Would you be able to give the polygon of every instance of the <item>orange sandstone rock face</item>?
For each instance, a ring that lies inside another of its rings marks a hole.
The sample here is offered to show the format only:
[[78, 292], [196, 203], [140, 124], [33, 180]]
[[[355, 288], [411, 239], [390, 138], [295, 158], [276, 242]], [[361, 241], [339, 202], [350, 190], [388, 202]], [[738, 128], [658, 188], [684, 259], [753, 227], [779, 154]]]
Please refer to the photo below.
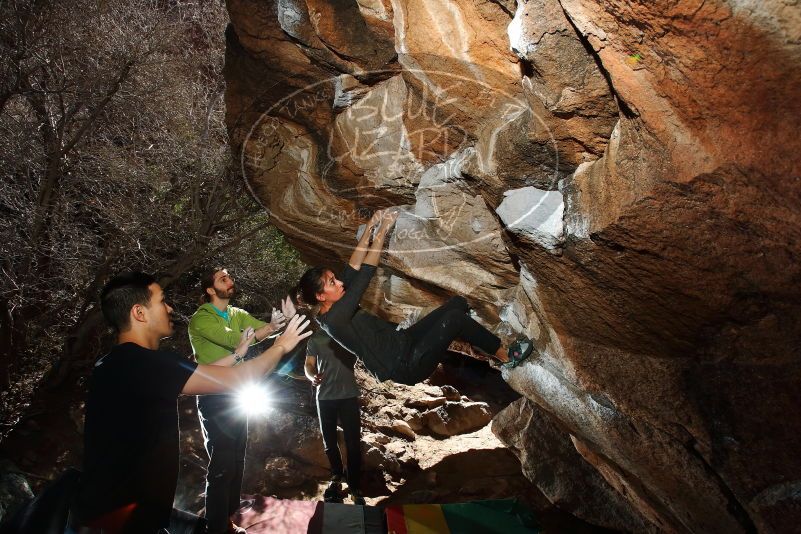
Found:
[[[247, 1], [231, 0], [227, 60], [227, 121], [243, 175], [274, 221], [312, 263], [345, 260], [362, 225], [376, 207], [401, 206], [403, 210], [366, 304], [374, 311], [402, 323], [456, 292], [467, 297], [481, 319], [506, 337], [523, 332], [537, 341], [537, 357], [504, 376], [549, 422], [532, 422], [533, 408], [506, 413], [497, 432], [522, 457], [529, 478], [545, 485], [550, 471], [564, 480], [547, 482], [554, 500], [579, 516], [617, 528], [704, 532], [786, 531], [800, 522], [801, 418], [797, 409], [801, 384], [801, 266], [801, 141], [796, 131], [801, 108], [801, 8], [783, 0], [666, 2], [553, 0], [479, 2], [472, 0]], [[591, 495], [569, 477], [590, 481], [600, 491]], [[546, 460], [536, 454], [545, 439], [553, 452]], [[600, 494], [616, 512], [598, 514]], [[562, 462], [584, 462], [581, 468], [553, 467]]]

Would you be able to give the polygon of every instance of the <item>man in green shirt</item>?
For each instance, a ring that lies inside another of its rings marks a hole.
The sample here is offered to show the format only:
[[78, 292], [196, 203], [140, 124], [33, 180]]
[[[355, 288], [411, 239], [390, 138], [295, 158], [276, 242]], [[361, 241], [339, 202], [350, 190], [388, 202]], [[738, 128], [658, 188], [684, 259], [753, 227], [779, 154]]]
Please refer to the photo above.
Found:
[[203, 298], [204, 302], [193, 315], [189, 324], [189, 335], [195, 357], [200, 364], [213, 364], [224, 356], [231, 354], [238, 344], [243, 331], [250, 326], [255, 330], [255, 344], [270, 336], [282, 327], [286, 319], [281, 312], [274, 309], [269, 323], [256, 319], [245, 310], [231, 306], [229, 302], [236, 292], [234, 281], [225, 268], [215, 268], [214, 272], [209, 271], [202, 281]]
[[[245, 532], [230, 521], [230, 517], [239, 507], [247, 437], [247, 417], [237, 410], [234, 395], [209, 395], [197, 397], [198, 411], [209, 458], [206, 486], [206, 516], [209, 534], [219, 534], [229, 532]], [[255, 332], [254, 344], [270, 337], [284, 326], [286, 319], [283, 312], [273, 309], [270, 322], [266, 323], [253, 317], [246, 311], [228, 304], [235, 293], [234, 281], [225, 268], [219, 267], [208, 271], [201, 281], [204, 302], [192, 316], [188, 331], [195, 359], [201, 364], [231, 365], [231, 358], [224, 358], [232, 353], [239, 343], [243, 332], [251, 327]], [[234, 365], [238, 364], [242, 358], [236, 357]]]

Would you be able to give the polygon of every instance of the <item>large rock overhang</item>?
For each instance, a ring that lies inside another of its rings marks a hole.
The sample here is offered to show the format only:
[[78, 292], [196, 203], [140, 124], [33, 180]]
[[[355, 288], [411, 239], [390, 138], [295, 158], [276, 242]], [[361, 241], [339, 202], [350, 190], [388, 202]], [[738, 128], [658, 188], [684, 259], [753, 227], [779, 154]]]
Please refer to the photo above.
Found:
[[360, 226], [377, 207], [404, 207], [368, 299], [370, 308], [398, 321], [454, 292], [467, 296], [482, 321], [507, 333], [522, 332], [536, 340], [538, 355], [532, 362], [506, 374], [507, 381], [552, 418], [585, 460], [650, 523], [668, 531], [775, 531], [799, 521], [801, 418], [797, 409], [801, 387], [801, 266], [801, 142], [795, 130], [801, 110], [801, 13], [781, 1], [680, 3], [662, 6], [628, 1], [536, 0], [525, 2], [425, 1], [229, 1], [226, 105], [232, 145], [246, 180], [276, 224], [311, 263], [334, 264], [347, 258]]

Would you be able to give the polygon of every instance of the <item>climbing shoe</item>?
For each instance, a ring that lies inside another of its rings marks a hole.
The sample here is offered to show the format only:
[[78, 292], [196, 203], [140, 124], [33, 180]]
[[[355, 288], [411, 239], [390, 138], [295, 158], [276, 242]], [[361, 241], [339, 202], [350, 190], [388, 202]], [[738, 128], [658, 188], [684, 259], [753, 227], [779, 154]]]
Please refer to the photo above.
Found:
[[501, 367], [514, 368], [518, 366], [532, 354], [533, 350], [533, 342], [529, 339], [525, 337], [520, 337], [509, 346], [508, 353], [509, 361], [504, 363]]
[[324, 502], [339, 503], [343, 502], [342, 488], [341, 481], [342, 480], [340, 476], [333, 476], [331, 480], [323, 495]]
[[354, 489], [350, 489], [350, 493], [352, 500], [355, 505], [365, 505], [366, 503], [364, 498], [362, 494], [359, 490]]

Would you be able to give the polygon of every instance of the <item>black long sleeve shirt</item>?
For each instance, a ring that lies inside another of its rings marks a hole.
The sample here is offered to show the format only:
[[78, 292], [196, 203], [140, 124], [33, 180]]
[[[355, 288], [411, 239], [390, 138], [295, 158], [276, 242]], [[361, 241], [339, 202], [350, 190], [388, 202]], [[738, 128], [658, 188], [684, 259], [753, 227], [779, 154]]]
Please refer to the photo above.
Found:
[[399, 360], [407, 356], [409, 349], [409, 343], [406, 337], [397, 331], [397, 324], [384, 320], [361, 309], [359, 303], [363, 295], [376, 271], [376, 267], [371, 265], [362, 265], [358, 271], [347, 265], [341, 279], [345, 287], [345, 293], [328, 311], [317, 318], [323, 330], [343, 347], [361, 359], [367, 369], [376, 374], [379, 380], [386, 380], [390, 378]]

